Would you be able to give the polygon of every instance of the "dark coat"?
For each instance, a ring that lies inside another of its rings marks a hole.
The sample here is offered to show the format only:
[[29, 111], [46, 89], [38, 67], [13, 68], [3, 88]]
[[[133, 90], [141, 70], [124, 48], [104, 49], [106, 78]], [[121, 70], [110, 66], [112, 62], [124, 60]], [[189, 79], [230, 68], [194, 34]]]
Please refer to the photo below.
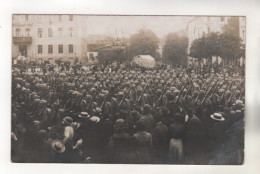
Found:
[[152, 140], [153, 148], [154, 162], [159, 163], [165, 163], [167, 159], [168, 146], [169, 142], [168, 129], [163, 123], [159, 122], [160, 123], [157, 123], [155, 127], [152, 131]]

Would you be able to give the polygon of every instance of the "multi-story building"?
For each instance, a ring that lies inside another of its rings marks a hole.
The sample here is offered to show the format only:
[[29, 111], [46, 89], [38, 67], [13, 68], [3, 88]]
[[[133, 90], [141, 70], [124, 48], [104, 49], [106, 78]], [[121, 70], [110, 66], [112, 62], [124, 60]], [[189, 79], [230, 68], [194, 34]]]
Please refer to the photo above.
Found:
[[12, 33], [13, 38], [12, 47], [12, 58], [15, 59], [23, 57], [27, 61], [34, 61], [39, 64], [46, 60], [51, 61], [49, 62], [54, 64], [55, 60], [69, 61], [73, 63], [76, 57], [81, 63], [86, 63], [87, 59], [86, 24], [85, 17], [78, 15], [13, 15], [12, 28], [13, 32]]
[[[231, 17], [224, 17], [222, 16], [218, 17], [195, 17], [188, 22], [186, 30], [188, 38], [188, 54], [193, 41], [203, 36], [204, 35], [210, 34], [212, 32], [219, 32], [219, 33], [223, 32], [224, 26], [229, 23], [228, 22]], [[239, 35], [242, 40], [243, 43], [245, 43], [245, 27], [246, 29], [245, 17], [238, 17], [238, 25], [237, 27], [239, 31], [238, 32]], [[197, 60], [192, 58], [193, 57], [188, 57], [188, 64], [192, 63], [193, 62]], [[221, 58], [219, 58], [213, 57], [212, 61], [214, 62], [216, 61], [221, 62]], [[243, 61], [241, 57], [240, 63], [241, 65], [244, 60]], [[206, 60], [205, 58], [204, 62], [204, 64]]]

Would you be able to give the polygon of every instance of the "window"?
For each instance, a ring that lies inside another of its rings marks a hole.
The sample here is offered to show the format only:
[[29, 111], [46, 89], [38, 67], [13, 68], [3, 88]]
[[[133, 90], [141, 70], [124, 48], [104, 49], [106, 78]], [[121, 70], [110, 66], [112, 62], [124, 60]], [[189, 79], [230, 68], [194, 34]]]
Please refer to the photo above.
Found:
[[224, 17], [221, 17], [221, 21], [224, 21]]
[[53, 45], [48, 45], [48, 53], [51, 54], [53, 53]]
[[38, 54], [42, 54], [42, 45], [38, 45]]
[[69, 15], [69, 21], [73, 21], [73, 15]]
[[62, 18], [61, 14], [60, 16], [59, 14], [59, 20], [61, 23]]
[[42, 34], [43, 34], [42, 28], [38, 28], [38, 37], [41, 38], [42, 38]]
[[69, 28], [69, 34], [71, 38], [73, 35], [73, 28]]
[[48, 37], [53, 37], [53, 32], [52, 28], [48, 28]]
[[26, 34], [28, 38], [30, 35], [30, 29], [28, 28], [26, 28]]
[[25, 15], [25, 20], [28, 21], [28, 15]]
[[20, 28], [17, 28], [16, 31], [16, 37], [19, 37], [20, 35]]
[[63, 53], [63, 45], [59, 45], [58, 48], [59, 53]]
[[69, 46], [69, 53], [73, 53], [73, 45], [71, 43]]
[[59, 37], [62, 37], [62, 33], [63, 29], [61, 28], [59, 28], [58, 31]]

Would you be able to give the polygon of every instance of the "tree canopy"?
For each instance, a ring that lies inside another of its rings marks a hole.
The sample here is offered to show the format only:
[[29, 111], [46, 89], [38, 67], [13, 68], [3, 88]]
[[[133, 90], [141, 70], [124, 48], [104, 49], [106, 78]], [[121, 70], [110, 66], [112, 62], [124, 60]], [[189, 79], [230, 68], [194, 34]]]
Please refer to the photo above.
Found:
[[181, 37], [176, 33], [169, 33], [167, 36], [164, 47], [163, 48], [163, 58], [164, 60], [173, 64], [184, 65], [186, 65], [187, 61], [187, 57], [188, 39], [185, 37]]
[[131, 36], [130, 40], [130, 44], [127, 50], [128, 52], [128, 56], [131, 60], [134, 56], [141, 55], [150, 55], [155, 58], [158, 59], [159, 57], [158, 51], [157, 51], [159, 47], [158, 46], [159, 40], [155, 33], [151, 30], [149, 30], [141, 29], [138, 33]]
[[241, 41], [240, 37], [234, 34], [233, 34], [228, 30], [227, 32], [219, 33], [212, 33], [210, 34], [194, 40], [190, 48], [190, 52], [189, 56], [196, 58], [212, 58], [212, 56], [219, 56], [225, 60], [233, 60], [239, 58], [244, 55], [244, 48], [241, 42]]

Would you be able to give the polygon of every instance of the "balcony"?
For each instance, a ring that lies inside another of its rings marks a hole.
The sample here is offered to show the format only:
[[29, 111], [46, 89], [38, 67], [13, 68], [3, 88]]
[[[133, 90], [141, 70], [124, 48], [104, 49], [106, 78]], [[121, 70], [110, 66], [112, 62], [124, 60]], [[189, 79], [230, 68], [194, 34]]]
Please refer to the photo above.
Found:
[[32, 40], [32, 37], [13, 37], [13, 40], [14, 44], [31, 44]]

